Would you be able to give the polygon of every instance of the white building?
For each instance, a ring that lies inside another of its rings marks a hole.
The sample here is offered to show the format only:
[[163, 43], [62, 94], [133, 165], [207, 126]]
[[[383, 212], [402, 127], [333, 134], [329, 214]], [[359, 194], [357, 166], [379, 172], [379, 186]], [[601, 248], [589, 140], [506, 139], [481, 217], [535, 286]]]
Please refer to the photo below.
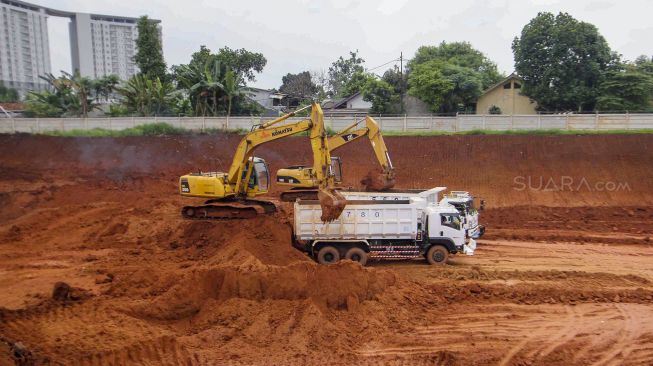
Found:
[[[29, 90], [40, 90], [47, 87], [47, 83], [38, 77], [51, 72], [47, 20], [48, 16], [65, 17], [70, 18], [69, 29], [72, 65], [72, 71], [79, 71], [82, 76], [97, 78], [115, 73], [122, 79], [128, 79], [139, 71], [133, 59], [136, 53], [137, 25], [138, 18], [95, 14], [80, 13], [58, 10], [29, 3], [19, 0], [0, 0], [0, 81], [6, 85], [18, 89], [23, 97]], [[161, 28], [158, 24], [159, 34], [161, 40]], [[156, 24], [161, 21], [152, 19]]]
[[[72, 64], [73, 70], [79, 70], [81, 75], [93, 78], [114, 74], [125, 80], [136, 74], [139, 70], [133, 59], [136, 52], [136, 41], [138, 36], [137, 23], [138, 19], [136, 18], [80, 13], [75, 13], [71, 18], [69, 25]], [[159, 35], [161, 40], [161, 29], [159, 25]], [[159, 23], [158, 19], [151, 21]]]
[[39, 76], [51, 72], [46, 9], [20, 1], [8, 0], [0, 0], [0, 81], [6, 86], [16, 88], [22, 96], [31, 90], [41, 90], [45, 88], [47, 83], [39, 78]]

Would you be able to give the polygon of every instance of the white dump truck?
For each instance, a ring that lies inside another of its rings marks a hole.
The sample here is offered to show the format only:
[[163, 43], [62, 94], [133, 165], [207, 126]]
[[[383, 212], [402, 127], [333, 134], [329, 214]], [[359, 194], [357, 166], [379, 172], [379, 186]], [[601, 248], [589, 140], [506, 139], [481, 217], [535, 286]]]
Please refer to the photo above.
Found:
[[[407, 200], [413, 197], [422, 197], [426, 199], [428, 203], [436, 203], [453, 205], [460, 212], [464, 227], [468, 236], [474, 239], [479, 239], [485, 233], [485, 227], [479, 224], [479, 210], [475, 208], [474, 198], [469, 192], [463, 191], [452, 191], [445, 195], [440, 199], [440, 194], [446, 190], [446, 187], [437, 187], [427, 190], [398, 190], [387, 192], [354, 192], [340, 191], [348, 200]], [[481, 200], [479, 209], [482, 209], [485, 201]]]
[[357, 261], [364, 265], [368, 259], [401, 259], [424, 258], [431, 264], [445, 264], [450, 254], [462, 253], [473, 255], [476, 244], [473, 238], [466, 237], [460, 212], [452, 205], [429, 201], [429, 196], [438, 193], [430, 190], [414, 194], [406, 199], [353, 199], [354, 193], [349, 197], [347, 205], [339, 218], [332, 222], [326, 223], [321, 221], [321, 208], [317, 201], [296, 201], [294, 205], [294, 232], [295, 246], [308, 254], [321, 264], [335, 263], [343, 258]]

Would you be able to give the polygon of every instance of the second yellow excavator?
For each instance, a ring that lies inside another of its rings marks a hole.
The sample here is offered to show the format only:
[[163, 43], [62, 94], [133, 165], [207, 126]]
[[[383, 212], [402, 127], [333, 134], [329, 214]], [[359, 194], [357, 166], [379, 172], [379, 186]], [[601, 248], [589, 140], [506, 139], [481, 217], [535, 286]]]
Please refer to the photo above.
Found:
[[[255, 199], [256, 196], [266, 194], [269, 190], [270, 179], [268, 165], [264, 160], [253, 155], [255, 149], [265, 143], [308, 131], [313, 155], [312, 178], [319, 190], [318, 195], [322, 209], [322, 220], [326, 222], [336, 220], [346, 205], [346, 200], [339, 192], [335, 191], [335, 174], [332, 169], [328, 139], [323, 120], [323, 113], [319, 104], [313, 104], [263, 124], [255, 126], [240, 141], [228, 172], [204, 172], [190, 173], [179, 178], [179, 191], [182, 196], [207, 198], [203, 205], [195, 206], [186, 206], [182, 208], [182, 216], [186, 218], [209, 219], [247, 218], [258, 214], [276, 212], [276, 205], [271, 201]], [[311, 108], [310, 118], [297, 122], [278, 125], [282, 122], [309, 107]]]
[[[371, 171], [360, 181], [368, 191], [385, 191], [395, 186], [395, 172], [379, 127], [375, 120], [370, 115], [356, 121], [338, 133], [328, 138], [328, 145], [331, 152], [343, 146], [364, 136], [368, 136], [375, 155], [381, 167], [380, 171]], [[309, 199], [316, 194], [315, 188], [319, 187], [319, 182], [314, 178], [313, 167], [298, 165], [277, 170], [277, 185], [289, 187], [293, 190], [281, 193], [282, 201], [293, 201], [297, 198]], [[333, 171], [337, 173], [335, 183], [341, 183], [341, 162], [339, 158], [331, 156], [332, 166]], [[357, 128], [362, 122], [366, 122], [364, 127]]]

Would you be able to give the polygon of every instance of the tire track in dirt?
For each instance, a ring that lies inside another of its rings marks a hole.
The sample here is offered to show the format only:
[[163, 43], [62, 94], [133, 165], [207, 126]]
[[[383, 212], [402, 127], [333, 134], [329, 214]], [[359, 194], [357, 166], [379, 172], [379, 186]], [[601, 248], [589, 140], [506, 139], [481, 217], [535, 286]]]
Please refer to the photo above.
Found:
[[[635, 320], [630, 311], [621, 304], [614, 304], [615, 308], [623, 319], [620, 323], [622, 326], [618, 332], [620, 335], [617, 341], [612, 343], [603, 356], [598, 360], [592, 363], [593, 366], [614, 365], [622, 364], [624, 359], [629, 355], [633, 339], [637, 339]], [[619, 357], [619, 361], [615, 359]]]
[[544, 344], [538, 348], [528, 353], [528, 357], [532, 358], [537, 357], [545, 357], [559, 347], [562, 346], [573, 339], [577, 333], [575, 330], [578, 323], [582, 315], [579, 315], [574, 306], [565, 306], [568, 315], [565, 321], [566, 325], [557, 333], [551, 337], [554, 341], [549, 344]]
[[189, 351], [186, 347], [177, 342], [174, 336], [164, 336], [159, 338], [138, 342], [121, 348], [100, 352], [87, 354], [79, 358], [72, 360], [72, 364], [83, 366], [95, 366], [137, 364], [140, 365], [180, 365], [195, 366], [208, 365], [209, 363], [202, 361], [198, 355]]
[[[126, 315], [102, 304], [91, 301], [86, 303], [58, 306], [42, 309], [37, 307], [28, 311], [17, 311], [7, 314], [0, 325], [0, 332], [13, 343], [21, 342], [33, 353], [35, 358], [46, 357], [54, 362], [62, 362], [79, 365], [113, 365], [130, 364], [153, 365], [203, 365], [198, 356], [190, 352], [171, 335], [158, 335], [167, 332], [140, 320]], [[103, 343], [96, 343], [95, 339], [101, 339]]]

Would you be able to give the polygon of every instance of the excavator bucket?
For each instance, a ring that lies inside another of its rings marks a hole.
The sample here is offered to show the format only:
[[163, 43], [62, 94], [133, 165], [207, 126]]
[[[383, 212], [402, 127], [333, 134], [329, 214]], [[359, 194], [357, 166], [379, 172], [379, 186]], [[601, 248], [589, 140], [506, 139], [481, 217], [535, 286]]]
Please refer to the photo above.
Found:
[[320, 189], [318, 192], [318, 197], [320, 204], [322, 212], [321, 219], [324, 222], [330, 222], [336, 220], [340, 216], [346, 205], [346, 198], [341, 194], [337, 191], [333, 189]]
[[385, 191], [390, 189], [394, 187], [395, 183], [394, 174], [378, 170], [371, 170], [360, 183], [364, 186], [365, 191]]

